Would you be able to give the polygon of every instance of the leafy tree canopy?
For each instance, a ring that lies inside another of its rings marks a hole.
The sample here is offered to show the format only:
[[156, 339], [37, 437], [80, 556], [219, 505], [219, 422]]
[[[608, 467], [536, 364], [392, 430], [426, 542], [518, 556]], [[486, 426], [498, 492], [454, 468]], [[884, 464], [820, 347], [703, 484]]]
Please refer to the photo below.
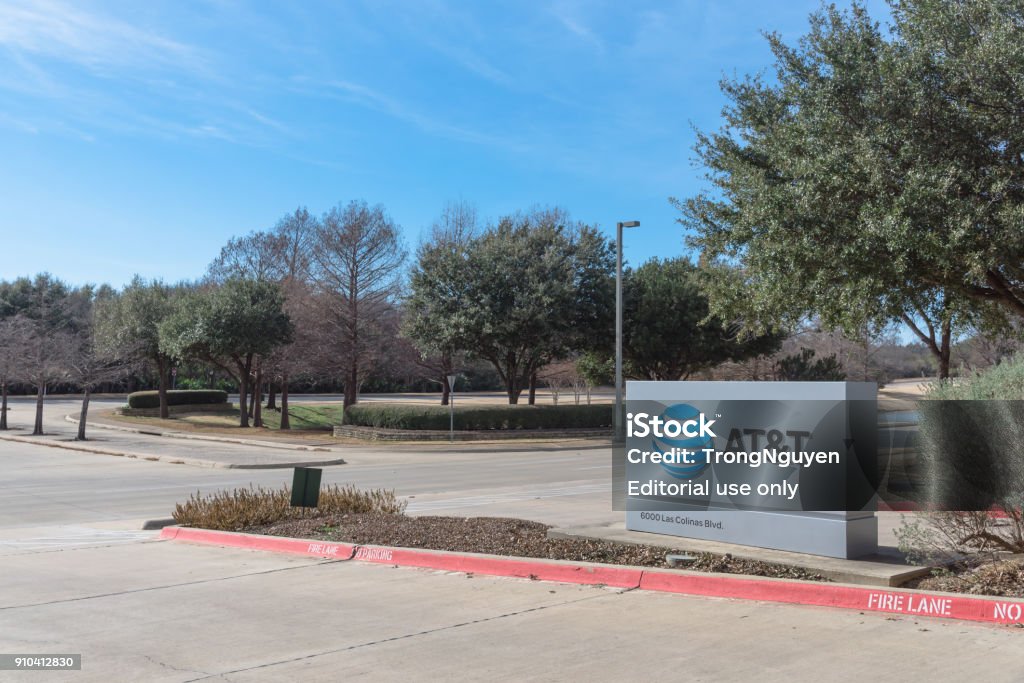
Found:
[[294, 331], [290, 318], [284, 310], [285, 299], [280, 285], [264, 280], [230, 278], [220, 285], [191, 292], [175, 313], [159, 326], [160, 349], [163, 353], [176, 358], [193, 358], [213, 363], [233, 375], [239, 384], [240, 426], [248, 427], [247, 396], [255, 359], [292, 340]]
[[[774, 79], [751, 77], [721, 83], [728, 100], [721, 131], [700, 135], [696, 149], [717, 192], [677, 203], [710, 278], [712, 310], [727, 318], [753, 311], [745, 318], [793, 325], [806, 315], [817, 314], [825, 324], [853, 331], [909, 318], [946, 323], [955, 316], [1024, 316], [1024, 94], [1024, 5], [1011, 0], [892, 0], [893, 24], [884, 32], [859, 4], [845, 12], [829, 7], [812, 16], [809, 33], [792, 47], [776, 35], [767, 36], [776, 59]], [[743, 265], [744, 286], [736, 287], [730, 266]]]
[[480, 235], [451, 240], [439, 240], [420, 249], [419, 261], [412, 274], [405, 332], [423, 352], [448, 353], [461, 350], [492, 363], [505, 385], [511, 403], [515, 403], [533, 375], [552, 360], [565, 357], [571, 350], [582, 350], [609, 341], [613, 311], [611, 274], [614, 267], [611, 247], [595, 228], [570, 223], [559, 209], [506, 217]]
[[739, 326], [727, 326], [718, 318], [710, 315], [707, 297], [700, 290], [696, 268], [685, 258], [660, 260], [655, 258], [628, 274], [625, 281], [623, 347], [627, 370], [635, 376], [653, 380], [676, 380], [689, 377], [692, 373], [731, 360], [739, 360], [777, 351], [784, 336], [772, 333], [737, 338]]
[[193, 292], [175, 314], [160, 326], [160, 348], [167, 354], [181, 358], [193, 357], [237, 362], [256, 355], [268, 353], [278, 346], [291, 340], [293, 333], [292, 323], [284, 310], [284, 297], [279, 286], [271, 282], [248, 279], [230, 278], [220, 286]]

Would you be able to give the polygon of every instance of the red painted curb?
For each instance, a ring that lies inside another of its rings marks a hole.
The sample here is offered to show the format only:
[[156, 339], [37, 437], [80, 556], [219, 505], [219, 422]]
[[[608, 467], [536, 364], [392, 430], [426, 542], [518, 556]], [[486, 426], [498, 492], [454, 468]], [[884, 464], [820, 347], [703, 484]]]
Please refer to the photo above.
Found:
[[673, 573], [649, 570], [644, 572], [640, 585], [641, 589], [706, 596], [820, 606], [964, 620], [1011, 624], [1024, 622], [1024, 602], [1013, 598], [1000, 599], [996, 598], [964, 597], [950, 594], [921, 591], [861, 587], [826, 583], [779, 580]]
[[474, 554], [325, 542], [179, 527], [165, 527], [160, 534], [161, 539], [275, 552], [488, 575], [524, 578], [577, 584], [598, 585], [702, 596], [830, 607], [901, 614], [918, 617], [933, 617], [1007, 624], [1024, 623], [1024, 600], [975, 597], [902, 589], [885, 589], [816, 582], [762, 578], [743, 578], [694, 572], [657, 570], [589, 564], [513, 558], [498, 558]]
[[176, 540], [209, 545], [217, 545], [249, 549], [327, 558], [351, 559], [356, 547], [355, 545], [343, 543], [329, 543], [300, 539], [208, 530], [184, 527], [164, 527], [158, 537], [167, 540]]

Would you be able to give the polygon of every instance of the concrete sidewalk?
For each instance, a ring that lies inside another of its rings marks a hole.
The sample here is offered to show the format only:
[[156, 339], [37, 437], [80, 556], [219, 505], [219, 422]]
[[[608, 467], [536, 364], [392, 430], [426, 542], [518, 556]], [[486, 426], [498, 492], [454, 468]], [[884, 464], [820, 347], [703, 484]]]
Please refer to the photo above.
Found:
[[347, 563], [142, 540], [89, 547], [30, 550], [4, 555], [5, 579], [0, 586], [0, 652], [82, 652], [83, 670], [66, 676], [67, 680], [242, 681], [287, 680], [329, 681], [371, 677], [376, 680], [667, 680], [784, 682], [822, 680], [857, 683], [867, 680], [1011, 682], [1024, 679], [1024, 631], [940, 620], [621, 590], [516, 579], [502, 579], [357, 563]]

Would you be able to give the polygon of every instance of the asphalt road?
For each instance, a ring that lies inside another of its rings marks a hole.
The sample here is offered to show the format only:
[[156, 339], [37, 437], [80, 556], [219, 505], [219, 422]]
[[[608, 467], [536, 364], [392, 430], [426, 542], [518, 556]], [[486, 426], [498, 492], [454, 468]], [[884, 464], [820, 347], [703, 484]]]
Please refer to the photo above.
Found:
[[[214, 469], [74, 452], [40, 445], [0, 441], [0, 652], [82, 652], [82, 672], [31, 674], [43, 680], [313, 680], [372, 678], [378, 680], [686, 680], [705, 681], [1024, 680], [1024, 630], [887, 615], [479, 577], [160, 542], [139, 528], [142, 519], [163, 517], [189, 493], [256, 483], [273, 487], [288, 480], [289, 471]], [[418, 449], [341, 447], [349, 464], [325, 469], [325, 481], [391, 488], [409, 498], [412, 513], [513, 515], [559, 525], [600, 524], [621, 518], [609, 509], [607, 449], [453, 450], [444, 446]], [[185, 458], [212, 448], [251, 453], [251, 447], [127, 435], [135, 449], [169, 449]], [[70, 436], [73, 427], [61, 420], [76, 403], [56, 401], [47, 406], [47, 430]], [[11, 422], [26, 424], [31, 405], [17, 404]], [[0, 671], [0, 680], [24, 680], [27, 675]]]
[[[323, 483], [355, 484], [364, 488], [388, 488], [409, 499], [411, 513], [449, 514], [528, 515], [531, 519], [557, 525], [585, 525], [605, 523], [619, 518], [610, 509], [610, 455], [607, 449], [553, 449], [549, 447], [507, 445], [496, 448], [467, 445], [454, 449], [445, 444], [416, 447], [337, 446], [330, 455], [343, 457], [347, 465], [324, 468]], [[254, 484], [274, 487], [290, 482], [291, 470], [247, 470], [215, 469], [81, 453], [17, 442], [0, 441], [3, 464], [0, 498], [0, 527], [154, 519], [168, 517], [176, 504], [194, 493]], [[94, 429], [88, 443], [139, 452], [187, 457], [254, 459], [262, 453], [280, 456], [281, 449], [226, 443], [189, 441]], [[74, 436], [74, 425], [62, 420], [78, 402], [59, 400], [47, 405], [45, 430], [67, 443]], [[32, 405], [27, 402], [15, 402], [10, 415], [12, 426], [30, 425]], [[300, 451], [292, 453], [301, 458], [310, 455]]]

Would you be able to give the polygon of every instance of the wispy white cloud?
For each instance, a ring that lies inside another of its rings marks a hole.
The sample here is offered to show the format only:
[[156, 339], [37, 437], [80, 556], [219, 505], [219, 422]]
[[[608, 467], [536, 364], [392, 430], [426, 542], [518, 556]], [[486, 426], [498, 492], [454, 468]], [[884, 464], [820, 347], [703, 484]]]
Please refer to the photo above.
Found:
[[9, 115], [0, 111], [0, 126], [14, 129], [21, 132], [35, 135], [39, 133], [39, 129], [37, 125]]
[[113, 17], [88, 12], [78, 5], [56, 0], [11, 0], [0, 5], [0, 44], [12, 51], [60, 60], [95, 71], [116, 68], [146, 69], [156, 66], [205, 71], [208, 66], [203, 52], [198, 48]]
[[512, 84], [513, 80], [509, 74], [491, 63], [485, 58], [467, 46], [435, 40], [429, 40], [425, 43], [431, 48], [447, 57], [464, 69], [484, 79], [496, 84], [504, 86]]
[[603, 39], [588, 25], [587, 19], [578, 3], [563, 0], [555, 3], [548, 8], [549, 13], [570, 33], [602, 52], [606, 51]]
[[415, 3], [393, 4], [381, 1], [376, 4], [377, 15], [383, 19], [386, 12], [388, 22], [400, 26], [402, 32], [411, 40], [421, 44], [446, 58], [456, 66], [485, 80], [501, 86], [511, 86], [514, 82], [513, 75], [496, 64], [494, 59], [485, 56], [486, 48], [494, 43], [493, 31], [481, 26], [474, 13], [462, 7], [454, 6], [444, 0], [419, 0]]
[[436, 117], [425, 114], [406, 103], [367, 86], [354, 82], [336, 79], [320, 83], [312, 83], [302, 79], [296, 79], [304, 94], [334, 97], [374, 110], [413, 125], [425, 132], [458, 141], [503, 148], [507, 151], [522, 152], [529, 147], [509, 138], [488, 134], [470, 128], [449, 123]]
[[138, 23], [63, 0], [1, 0], [0, 5], [0, 91], [19, 96], [22, 103], [35, 99], [60, 103], [60, 108], [39, 121], [22, 115], [20, 129], [70, 134], [90, 141], [98, 130], [134, 135], [148, 135], [166, 139], [191, 137], [260, 146], [280, 135], [295, 136], [295, 132], [284, 123], [260, 111], [249, 102], [216, 52], [147, 28], [140, 19]]

